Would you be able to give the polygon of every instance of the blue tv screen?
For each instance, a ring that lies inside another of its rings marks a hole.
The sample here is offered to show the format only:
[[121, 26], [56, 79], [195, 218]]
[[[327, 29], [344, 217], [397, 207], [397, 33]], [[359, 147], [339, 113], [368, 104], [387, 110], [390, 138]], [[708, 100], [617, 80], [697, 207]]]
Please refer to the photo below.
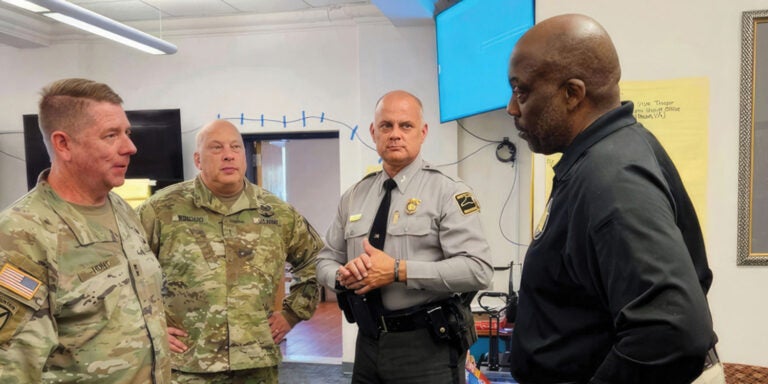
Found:
[[516, 42], [534, 23], [534, 0], [463, 0], [438, 14], [435, 19], [436, 31], [440, 117], [442, 123], [505, 107], [512, 93], [507, 80], [507, 69], [509, 57]]

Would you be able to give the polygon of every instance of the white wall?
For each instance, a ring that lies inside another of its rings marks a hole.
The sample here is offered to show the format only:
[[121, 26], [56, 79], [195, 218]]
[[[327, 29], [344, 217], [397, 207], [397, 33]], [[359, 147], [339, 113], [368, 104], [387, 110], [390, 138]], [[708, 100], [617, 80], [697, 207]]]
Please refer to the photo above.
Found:
[[[482, 224], [492, 250], [493, 262], [494, 267], [501, 268], [514, 264], [513, 271], [514, 288], [519, 289], [521, 265], [530, 240], [531, 226], [530, 203], [531, 199], [532, 157], [526, 143], [513, 132], [512, 121], [503, 109], [459, 120], [464, 127], [483, 141], [462, 130], [459, 131], [459, 159], [467, 158], [459, 164], [459, 173], [462, 179], [472, 186], [481, 206]], [[517, 155], [514, 163], [500, 162], [496, 156], [497, 144], [484, 141], [500, 141], [507, 136], [517, 149]], [[500, 270], [494, 273], [494, 279], [489, 291], [508, 292], [509, 278], [509, 270]]]
[[[192, 131], [217, 115], [257, 114], [298, 116], [303, 109], [310, 114], [324, 112], [328, 116], [359, 127], [361, 136], [370, 143], [367, 131], [376, 99], [388, 89], [405, 88], [420, 96], [425, 104], [425, 119], [432, 124], [423, 155], [437, 165], [452, 162], [476, 149], [480, 142], [458, 131], [455, 123], [439, 125], [433, 31], [431, 27], [396, 28], [376, 18], [353, 22], [330, 23], [322, 28], [292, 28], [211, 36], [179, 35], [170, 39], [180, 47], [178, 55], [155, 58], [101, 41], [62, 44], [31, 51], [0, 46], [0, 132], [21, 131], [21, 114], [36, 112], [37, 91], [47, 82], [66, 76], [82, 76], [108, 82], [126, 99], [126, 109], [181, 108], [183, 130]], [[736, 267], [738, 127], [741, 11], [768, 8], [764, 0], [657, 0], [635, 1], [595, 0], [584, 2], [565, 0], [541, 0], [537, 2], [537, 20], [561, 13], [578, 12], [594, 16], [611, 34], [620, 54], [624, 80], [648, 80], [706, 76], [710, 83], [710, 126], [707, 245], [715, 280], [709, 298], [720, 342], [718, 347], [724, 361], [768, 365], [768, 328], [763, 324], [768, 314], [761, 291], [768, 291], [768, 271], [763, 267]], [[502, 239], [497, 224], [514, 169], [495, 160], [491, 146], [464, 162], [457, 172], [473, 186], [483, 207], [484, 223], [498, 266], [526, 251]], [[535, 166], [524, 143], [518, 143], [519, 157], [517, 182], [512, 199], [501, 220], [507, 236], [526, 244], [530, 228], [530, 169]], [[360, 178], [365, 167], [378, 161], [374, 152], [349, 139], [348, 129], [340, 126], [341, 191]], [[0, 154], [0, 204], [6, 205], [24, 193], [25, 177], [22, 162]], [[462, 120], [468, 129], [490, 139], [516, 138], [511, 122], [498, 111]], [[0, 150], [23, 157], [23, 142], [18, 134], [4, 134], [0, 136]], [[493, 285], [497, 291], [506, 288], [506, 274], [498, 274]], [[345, 328], [344, 361], [351, 361], [349, 333]], [[191, 133], [184, 136], [185, 157], [191, 158]], [[306, 129], [327, 130], [328, 126], [314, 123]], [[249, 132], [282, 128], [245, 127]], [[187, 178], [194, 174], [194, 168], [187, 162]]]
[[[0, 79], [3, 108], [0, 127], [21, 131], [21, 113], [36, 113], [37, 93], [42, 86], [58, 78], [77, 76], [107, 82], [125, 99], [125, 109], [181, 108], [184, 151], [184, 159], [192, 159], [194, 131], [220, 114], [224, 117], [244, 115], [257, 118], [263, 113], [266, 118], [281, 119], [284, 114], [290, 120], [300, 117], [303, 109], [308, 115], [325, 113], [326, 117], [349, 123], [358, 123], [358, 94], [357, 79], [348, 73], [356, 73], [357, 61], [355, 26], [330, 26], [326, 28], [208, 37], [178, 37], [173, 40], [180, 47], [177, 55], [155, 57], [107, 42], [65, 44], [34, 50], [0, 47], [0, 56], [4, 62]], [[23, 193], [25, 188], [20, 183], [2, 183], [1, 202], [4, 206]], [[245, 132], [260, 132], [301, 130], [301, 123], [285, 128], [278, 124], [267, 124], [263, 129], [257, 124], [250, 123], [241, 128]], [[307, 130], [346, 130], [343, 126], [311, 120]], [[17, 139], [16, 135], [3, 135], [1, 148], [23, 156], [22, 148], [6, 147], [6, 140]], [[1, 167], [0, 178], [13, 181], [18, 170]], [[185, 176], [190, 177], [197, 173], [189, 160], [185, 165]]]

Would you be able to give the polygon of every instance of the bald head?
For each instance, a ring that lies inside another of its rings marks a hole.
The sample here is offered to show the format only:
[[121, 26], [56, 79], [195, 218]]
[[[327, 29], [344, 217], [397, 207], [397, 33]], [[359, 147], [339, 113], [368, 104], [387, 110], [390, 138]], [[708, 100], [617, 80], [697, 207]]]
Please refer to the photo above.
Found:
[[243, 189], [247, 164], [242, 136], [236, 126], [225, 120], [216, 120], [202, 127], [196, 137], [197, 148], [194, 154], [195, 165], [200, 171], [200, 175], [204, 184], [216, 195], [220, 197], [227, 197], [236, 195]]
[[570, 14], [553, 17], [540, 22], [525, 33], [518, 41], [511, 55], [508, 76], [513, 92], [507, 107], [508, 114], [513, 117], [520, 137], [527, 141], [532, 151], [545, 154], [563, 152], [579, 134], [602, 115], [620, 106], [620, 95], [619, 91], [620, 67], [616, 50], [606, 31], [594, 20], [586, 16]]
[[226, 131], [235, 132], [240, 139], [239, 131], [235, 125], [230, 122], [226, 120], [215, 120], [203, 126], [203, 127], [196, 135], [196, 145], [197, 151], [200, 151], [205, 144], [207, 136], [211, 134], [211, 132]]
[[390, 177], [394, 177], [398, 172], [418, 158], [420, 150], [428, 131], [428, 126], [423, 120], [423, 107], [421, 101], [411, 93], [401, 90], [397, 90], [386, 93], [376, 102], [374, 121], [370, 127], [370, 133], [376, 145], [377, 152], [381, 156], [383, 169]]
[[512, 54], [512, 61], [518, 60], [520, 64], [540, 77], [555, 81], [563, 81], [573, 78], [582, 80], [585, 84], [587, 92], [585, 97], [596, 107], [602, 109], [611, 109], [619, 105], [620, 98], [618, 84], [621, 74], [620, 64], [616, 50], [609, 35], [601, 25], [588, 16], [576, 14], [567, 14], [553, 17], [540, 22], [533, 27], [520, 38]]
[[407, 99], [411, 102], [415, 103], [418, 107], [419, 118], [423, 118], [423, 106], [421, 100], [417, 97], [409, 92], [402, 90], [395, 90], [387, 93], [380, 97], [377, 102], [375, 108], [377, 112], [381, 109], [382, 105], [391, 102], [393, 103], [399, 100]]

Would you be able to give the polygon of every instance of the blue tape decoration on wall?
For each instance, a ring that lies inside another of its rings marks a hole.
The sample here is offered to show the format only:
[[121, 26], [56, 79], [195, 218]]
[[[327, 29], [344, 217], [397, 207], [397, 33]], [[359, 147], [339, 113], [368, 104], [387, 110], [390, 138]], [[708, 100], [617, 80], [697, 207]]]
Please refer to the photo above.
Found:
[[[301, 122], [303, 128], [308, 127], [308, 120], [314, 119], [318, 120], [322, 124], [328, 122], [340, 125], [346, 127], [350, 132], [349, 140], [353, 141], [356, 139], [363, 145], [371, 150], [376, 151], [375, 147], [365, 141], [358, 133], [358, 125], [352, 126], [343, 122], [329, 118], [322, 112], [319, 116], [307, 115], [306, 111], [302, 109], [300, 118], [289, 120], [286, 115], [282, 115], [282, 119], [273, 119], [265, 118], [264, 114], [260, 114], [259, 118], [254, 119], [246, 117], [245, 113], [241, 113], [238, 117], [222, 117], [221, 113], [217, 113], [217, 119], [229, 120], [239, 122], [239, 126], [243, 126], [248, 122], [258, 122], [261, 127], [265, 127], [265, 123], [270, 123], [281, 124], [283, 128], [288, 128], [288, 125]], [[186, 131], [182, 133], [188, 133], [191, 131]], [[381, 163], [381, 158], [378, 162]]]

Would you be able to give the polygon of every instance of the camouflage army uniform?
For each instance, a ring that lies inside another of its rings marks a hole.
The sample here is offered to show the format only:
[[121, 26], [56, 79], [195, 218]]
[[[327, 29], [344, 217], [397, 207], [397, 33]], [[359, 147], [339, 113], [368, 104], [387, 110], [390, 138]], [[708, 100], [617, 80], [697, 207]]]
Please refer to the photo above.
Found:
[[170, 383], [170, 356], [160, 290], [162, 282], [161, 271], [149, 248], [135, 212], [113, 192], [108, 195], [120, 234], [85, 219], [76, 209], [59, 197], [45, 180], [47, 170], [39, 179], [37, 187], [0, 214], [0, 352], [0, 383], [51, 383]]
[[165, 300], [169, 325], [184, 329], [190, 336], [182, 339], [189, 348], [185, 353], [173, 353], [173, 369], [186, 372], [219, 372], [278, 366], [281, 360], [281, 350], [274, 344], [267, 319], [274, 301], [276, 285], [281, 282], [286, 262], [291, 263], [294, 281], [289, 294], [283, 302], [283, 313], [291, 325], [311, 317], [319, 301], [319, 288], [315, 274], [315, 256], [323, 244], [318, 234], [294, 208], [271, 193], [248, 182], [239, 199], [228, 209], [198, 178], [170, 186], [158, 192], [138, 208], [152, 248], [157, 255], [166, 277], [167, 289]]

